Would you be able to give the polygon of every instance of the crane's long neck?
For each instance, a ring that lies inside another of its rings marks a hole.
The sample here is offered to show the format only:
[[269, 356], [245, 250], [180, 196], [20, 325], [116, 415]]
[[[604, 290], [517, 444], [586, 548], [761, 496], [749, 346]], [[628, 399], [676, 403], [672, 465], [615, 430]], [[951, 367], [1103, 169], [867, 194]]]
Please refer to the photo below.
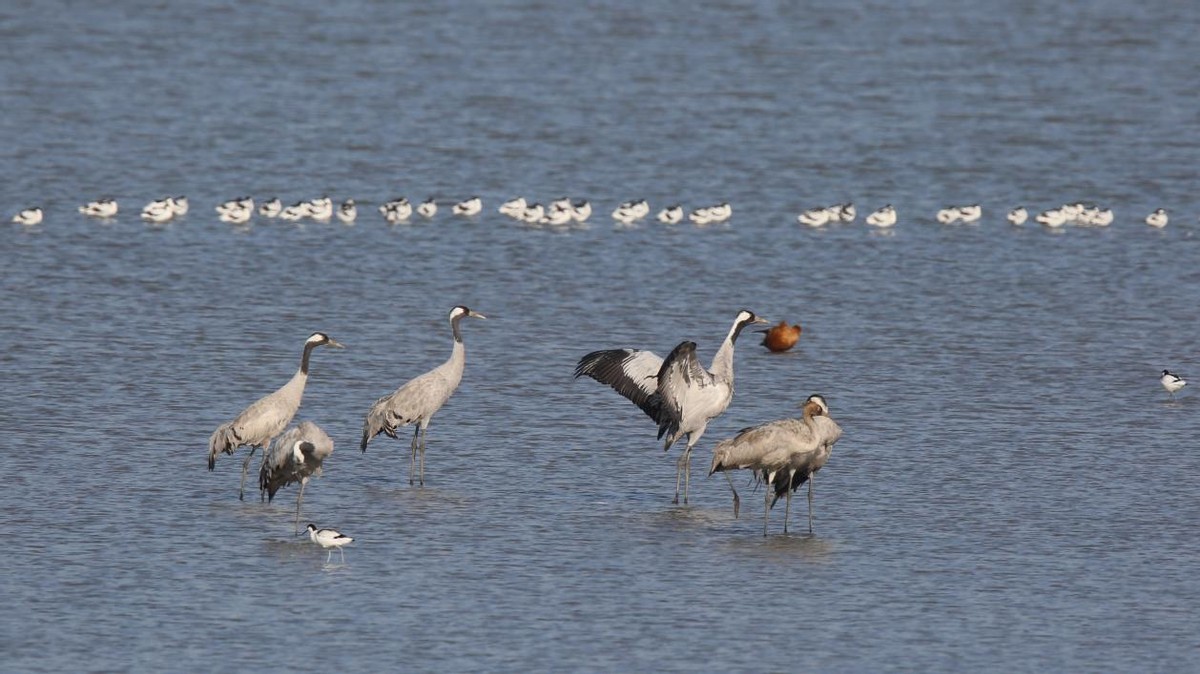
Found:
[[465, 364], [465, 347], [463, 342], [459, 325], [461, 316], [457, 316], [451, 320], [451, 326], [454, 339], [452, 353], [445, 365], [458, 373], [460, 378]]
[[734, 346], [744, 324], [739, 321], [732, 325], [723, 343], [714, 356], [712, 363], [709, 369], [715, 376], [723, 378], [732, 384], [734, 376], [733, 369]]
[[308, 373], [311, 354], [316, 345], [315, 343], [306, 343], [303, 353], [299, 370], [297, 374], [306, 377]]

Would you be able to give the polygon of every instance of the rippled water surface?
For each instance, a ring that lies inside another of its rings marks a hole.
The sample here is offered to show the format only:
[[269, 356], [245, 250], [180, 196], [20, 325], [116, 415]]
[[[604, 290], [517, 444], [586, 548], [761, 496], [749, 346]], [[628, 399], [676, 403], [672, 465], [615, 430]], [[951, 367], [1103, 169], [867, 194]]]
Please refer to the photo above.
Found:
[[[1196, 156], [1200, 156], [1200, 66], [1194, 47], [1200, 11], [1176, 3], [722, 2], [670, 7], [643, 3], [302, 3], [12, 3], [1, 9], [0, 209], [46, 208], [40, 227], [2, 226], [0, 519], [8, 547], [0, 583], [0, 669], [22, 671], [142, 670], [505, 671], [1184, 671], [1197, 668], [1200, 628], [1198, 402], [1188, 388], [1171, 404], [1156, 380], [1163, 367], [1200, 379]], [[707, 363], [740, 307], [805, 326], [795, 351], [772, 356], [749, 333], [737, 344], [737, 397], [698, 445], [690, 505], [671, 506], [676, 449], [664, 455], [642, 413], [602, 385], [570, 377], [576, 359], [594, 349], [636, 345], [662, 353], [691, 338]], [[268, 505], [236, 499], [240, 454], [204, 470], [208, 434], [294, 372], [305, 337], [324, 330], [349, 348], [316, 350], [301, 413], [333, 435], [337, 449], [305, 494], [305, 519], [352, 534], [343, 565], [292, 532], [293, 488]], [[748, 425], [788, 415], [811, 392], [823, 393], [846, 433], [816, 481], [816, 535], [782, 534], [780, 507], [764, 539], [759, 497], [745, 479], [742, 518], [733, 518], [724, 480], [703, 478], [713, 443]], [[363, 415], [373, 400], [449, 356], [448, 309], [461, 302], [490, 317], [463, 323], [468, 360], [463, 386], [430, 426], [425, 488], [407, 484], [407, 436], [356, 451]], [[358, 199], [358, 224], [217, 223], [213, 204], [238, 195]], [[613, 226], [611, 208], [633, 197], [693, 207], [728, 200], [735, 214], [724, 227]], [[589, 226], [562, 232], [519, 226], [494, 210], [516, 194], [545, 202], [566, 194], [594, 202]], [[1011, 227], [1001, 215], [1019, 202], [1036, 211], [1079, 199], [1115, 208], [1110, 229]], [[901, 215], [890, 236], [857, 224], [813, 232], [794, 224], [802, 208], [853, 200], [862, 214], [890, 201]], [[400, 194], [443, 204], [435, 221], [386, 227], [374, 208]], [[188, 195], [193, 210], [165, 227], [146, 227], [136, 211], [151, 198]], [[979, 225], [943, 228], [932, 220], [937, 207], [976, 202], [985, 209]], [[123, 212], [110, 222], [85, 221], [74, 208], [102, 194], [120, 199]], [[448, 205], [477, 193], [486, 207], [476, 219], [452, 218]], [[1140, 222], [1155, 206], [1170, 208], [1173, 223], [1158, 232]]]

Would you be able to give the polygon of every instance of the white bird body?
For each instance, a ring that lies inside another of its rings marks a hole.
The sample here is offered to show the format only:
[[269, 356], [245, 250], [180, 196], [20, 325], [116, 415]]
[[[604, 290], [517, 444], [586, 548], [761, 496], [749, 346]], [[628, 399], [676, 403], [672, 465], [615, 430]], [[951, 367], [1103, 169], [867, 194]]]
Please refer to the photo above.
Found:
[[723, 202], [722, 203], [708, 207], [708, 214], [713, 223], [723, 223], [731, 217], [732, 213], [732, 208], [730, 204]]
[[799, 223], [811, 227], [821, 227], [827, 224], [830, 220], [830, 211], [826, 208], [811, 208], [801, 213], [797, 218]]
[[[715, 448], [709, 474], [728, 471], [740, 469], [751, 469], [768, 487], [764, 502], [764, 535], [766, 535], [770, 508], [780, 496], [786, 496], [788, 501], [784, 529], [786, 533], [791, 493], [809, 481], [809, 528], [812, 533], [812, 476], [827, 463], [833, 445], [842, 435], [841, 427], [828, 416], [828, 408], [821, 396], [813, 395], [804, 404], [803, 417], [783, 419], [743, 429], [733, 438], [722, 441]], [[735, 517], [738, 510], [739, 499], [730, 479], [730, 487], [734, 495]]]
[[561, 226], [566, 225], [574, 221], [573, 211], [566, 209], [551, 209], [539, 222], [542, 224], [547, 224], [553, 226]]
[[306, 204], [309, 217], [315, 220], [322, 221], [328, 221], [334, 214], [332, 199], [326, 196], [320, 198], [309, 200]]
[[343, 547], [353, 542], [354, 539], [330, 528], [322, 528], [318, 529], [314, 524], [310, 523], [306, 526], [311, 540], [322, 548], [328, 550], [326, 563], [328, 563], [333, 549], [337, 549], [342, 555], [342, 561], [344, 561], [344, 554]]
[[504, 202], [498, 209], [500, 213], [516, 219], [521, 219], [525, 210], [527, 207], [527, 203], [524, 197], [517, 197]]
[[838, 219], [844, 223], [851, 223], [855, 220], [857, 213], [856, 209], [853, 203], [847, 203], [837, 205], [838, 211]]
[[427, 219], [435, 216], [437, 212], [438, 207], [434, 199], [432, 197], [427, 199], [417, 206], [417, 210], [418, 214]]
[[961, 217], [958, 207], [941, 208], [936, 214], [936, 218], [939, 223], [946, 224], [952, 224]]
[[172, 219], [176, 214], [174, 209], [170, 204], [163, 201], [154, 201], [146, 205], [141, 212], [141, 217], [146, 220], [156, 223], [164, 223]]
[[413, 210], [410, 202], [406, 198], [403, 197], [383, 203], [379, 208], [381, 213], [389, 224], [396, 224], [406, 221], [411, 217]]
[[311, 476], [321, 476], [323, 462], [333, 453], [334, 442], [321, 428], [311, 421], [304, 421], [283, 432], [266, 451], [259, 475], [260, 491], [265, 491], [269, 503], [278, 490], [290, 484], [301, 483], [297, 501], [295, 525], [298, 531], [301, 504], [305, 487]]
[[587, 201], [585, 200], [580, 202], [571, 204], [570, 207], [571, 215], [575, 222], [582, 223], [588, 220], [592, 213], [592, 205]]
[[527, 205], [520, 215], [520, 218], [523, 222], [531, 224], [537, 224], [541, 222], [545, 216], [545, 207], [541, 204], [536, 202]]
[[269, 218], [279, 217], [283, 209], [282, 203], [279, 198], [272, 198], [265, 201], [259, 206], [259, 214]]
[[343, 349], [341, 344], [322, 333], [314, 333], [306, 340], [300, 366], [287, 383], [277, 390], [261, 398], [242, 411], [231, 421], [218, 427], [210, 437], [208, 463], [209, 471], [214, 470], [217, 454], [222, 453], [233, 455], [238, 447], [247, 446], [252, 449], [243, 464], [242, 483], [240, 498], [244, 495], [244, 483], [250, 460], [256, 449], [268, 447], [272, 439], [282, 431], [292, 419], [299, 408], [307, 381], [310, 356], [313, 349], [321, 344]]
[[44, 217], [43, 210], [39, 207], [25, 208], [12, 217], [12, 222], [26, 226], [33, 226], [41, 223]]
[[1057, 229], [1062, 227], [1066, 224], [1068, 217], [1059, 209], [1051, 209], [1040, 213], [1035, 218], [1036, 222], [1052, 229]]
[[689, 221], [700, 226], [711, 224], [714, 220], [707, 207], [703, 207], [691, 211], [688, 216]]
[[880, 228], [889, 228], [895, 225], [897, 220], [897, 214], [895, 209], [892, 205], [888, 204], [872, 213], [866, 218], [866, 224]]
[[1167, 370], [1163, 370], [1162, 374], [1160, 378], [1160, 382], [1174, 400], [1174, 394], [1183, 388], [1188, 383], [1182, 377]]
[[357, 217], [357, 206], [354, 199], [347, 199], [339, 205], [339, 208], [336, 214], [337, 218], [342, 222], [348, 224], [353, 223]]
[[1024, 224], [1027, 220], [1028, 216], [1028, 212], [1026, 208], [1022, 206], [1018, 206], [1008, 212], [1007, 219], [1011, 224], [1019, 226]]
[[454, 342], [450, 358], [439, 366], [409, 381], [390, 394], [375, 401], [366, 415], [360, 449], [364, 453], [370, 440], [380, 433], [396, 438], [396, 429], [415, 423], [416, 427], [411, 445], [410, 472], [410, 485], [414, 480], [413, 474], [419, 451], [420, 457], [419, 479], [422, 486], [426, 431], [432, 417], [448, 400], [459, 386], [465, 366], [465, 348], [460, 334], [459, 321], [464, 317], [486, 318], [462, 305], [453, 308], [450, 313], [450, 319]]
[[179, 196], [177, 197], [169, 197], [165, 199], [166, 202], [172, 211], [174, 215], [181, 216], [187, 214], [189, 209], [189, 203], [186, 196]]
[[1169, 216], [1164, 208], [1158, 208], [1147, 216], [1145, 220], [1146, 224], [1155, 228], [1163, 228], [1167, 226], [1169, 220]]
[[633, 207], [630, 201], [620, 205], [613, 211], [612, 216], [614, 220], [626, 225], [630, 225], [643, 217], [640, 213], [639, 209]]
[[79, 212], [91, 217], [108, 218], [116, 215], [119, 209], [118, 204], [114, 199], [109, 198], [105, 198], [90, 202], [83, 206], [79, 207]]
[[476, 196], [460, 202], [456, 204], [452, 207], [452, 213], [456, 215], [473, 216], [479, 213], [482, 209], [482, 202], [480, 198]]
[[978, 221], [982, 215], [982, 210], [980, 204], [971, 204], [973, 205], [962, 206], [958, 208], [959, 218], [965, 223], [972, 223]]
[[683, 210], [681, 204], [674, 204], [664, 208], [656, 215], [656, 219], [660, 222], [666, 224], [676, 224], [682, 221], [683, 217]]
[[664, 450], [686, 435], [687, 444], [677, 464], [677, 482], [674, 502], [678, 503], [681, 479], [686, 504], [691, 451], [703, 435], [709, 420], [723, 413], [731, 401], [733, 393], [733, 366], [734, 344], [742, 329], [748, 325], [767, 322], [744, 308], [738, 314], [725, 339], [707, 371], [695, 357], [695, 342], [685, 341], [676, 346], [665, 360], [650, 351], [625, 348], [592, 352], [581, 358], [575, 369], [575, 377], [586, 375], [611, 387], [643, 410], [658, 426], [660, 439], [665, 437]]

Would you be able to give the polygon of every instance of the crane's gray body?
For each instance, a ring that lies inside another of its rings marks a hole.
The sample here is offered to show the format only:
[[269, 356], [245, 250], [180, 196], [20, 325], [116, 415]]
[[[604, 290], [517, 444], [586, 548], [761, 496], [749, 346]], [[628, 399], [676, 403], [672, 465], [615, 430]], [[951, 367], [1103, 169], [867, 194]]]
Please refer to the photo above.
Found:
[[677, 464], [677, 484], [674, 502], [678, 504], [681, 479], [683, 484], [683, 501], [687, 503], [691, 451], [704, 434], [709, 421], [723, 413], [731, 402], [734, 390], [733, 358], [736, 339], [745, 325], [766, 322], [747, 310], [741, 310], [707, 370], [702, 366], [696, 356], [694, 342], [685, 341], [676, 346], [665, 360], [650, 351], [631, 349], [616, 349], [592, 352], [584, 356], [576, 366], [575, 377], [586, 375], [609, 386], [636, 404], [658, 425], [658, 438], [665, 438], [663, 450], [667, 450], [677, 441], [687, 435], [686, 447]]

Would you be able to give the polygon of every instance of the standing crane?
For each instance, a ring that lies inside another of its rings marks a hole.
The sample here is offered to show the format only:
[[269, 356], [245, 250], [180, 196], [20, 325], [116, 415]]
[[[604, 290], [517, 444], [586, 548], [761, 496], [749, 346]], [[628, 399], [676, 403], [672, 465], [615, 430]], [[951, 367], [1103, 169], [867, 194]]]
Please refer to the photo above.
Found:
[[768, 322], [747, 309], [741, 309], [707, 371], [695, 356], [696, 343], [686, 340], [677, 345], [664, 360], [652, 352], [627, 348], [592, 352], [581, 358], [575, 369], [575, 378], [585, 375], [609, 386], [643, 410], [658, 426], [658, 439], [665, 437], [664, 452], [686, 434], [687, 440], [685, 448], [677, 463], [676, 493], [672, 503], [678, 503], [681, 481], [683, 485], [683, 500], [686, 505], [690, 475], [690, 459], [692, 449], [705, 432], [708, 421], [722, 414], [730, 403], [733, 393], [733, 369], [734, 343], [745, 326]]
[[424, 459], [428, 426], [432, 417], [448, 400], [460, 384], [465, 364], [465, 350], [459, 324], [463, 317], [487, 318], [465, 306], [459, 305], [451, 310], [449, 316], [454, 342], [450, 358], [441, 365], [409, 381], [392, 393], [377, 400], [368, 411], [364, 422], [361, 449], [364, 454], [370, 440], [380, 433], [396, 438], [396, 429], [416, 422], [410, 449], [410, 486], [414, 483], [418, 451], [420, 455], [418, 483], [423, 486]]
[[295, 527], [297, 534], [304, 490], [311, 476], [321, 476], [323, 461], [330, 456], [334, 448], [333, 440], [312, 421], [304, 421], [282, 433], [266, 453], [259, 474], [259, 490], [267, 492], [267, 499], [270, 503], [278, 490], [290, 484], [300, 482], [300, 487], [296, 507]]
[[250, 446], [250, 451], [243, 463], [238, 499], [244, 499], [244, 485], [250, 462], [256, 449], [268, 447], [272, 439], [282, 431], [292, 419], [300, 406], [308, 375], [310, 356], [315, 347], [326, 345], [336, 348], [345, 347], [322, 332], [315, 332], [305, 342], [300, 368], [283, 387], [255, 402], [240, 413], [231, 421], [217, 428], [211, 436], [209, 444], [208, 469], [213, 471], [218, 453], [233, 454], [239, 446]]
[[812, 534], [812, 477], [828, 460], [833, 445], [841, 437], [842, 431], [839, 425], [828, 416], [828, 407], [822, 395], [812, 395], [803, 404], [803, 415], [801, 419], [787, 418], [743, 429], [733, 438], [722, 441], [716, 446], [709, 474], [724, 472], [733, 492], [735, 517], [738, 513], [740, 500], [727, 471], [750, 468], [767, 486], [764, 497], [764, 536], [766, 535], [770, 509], [780, 496], [786, 496], [784, 532], [787, 533], [791, 494], [807, 481], [809, 485], [809, 533]]

